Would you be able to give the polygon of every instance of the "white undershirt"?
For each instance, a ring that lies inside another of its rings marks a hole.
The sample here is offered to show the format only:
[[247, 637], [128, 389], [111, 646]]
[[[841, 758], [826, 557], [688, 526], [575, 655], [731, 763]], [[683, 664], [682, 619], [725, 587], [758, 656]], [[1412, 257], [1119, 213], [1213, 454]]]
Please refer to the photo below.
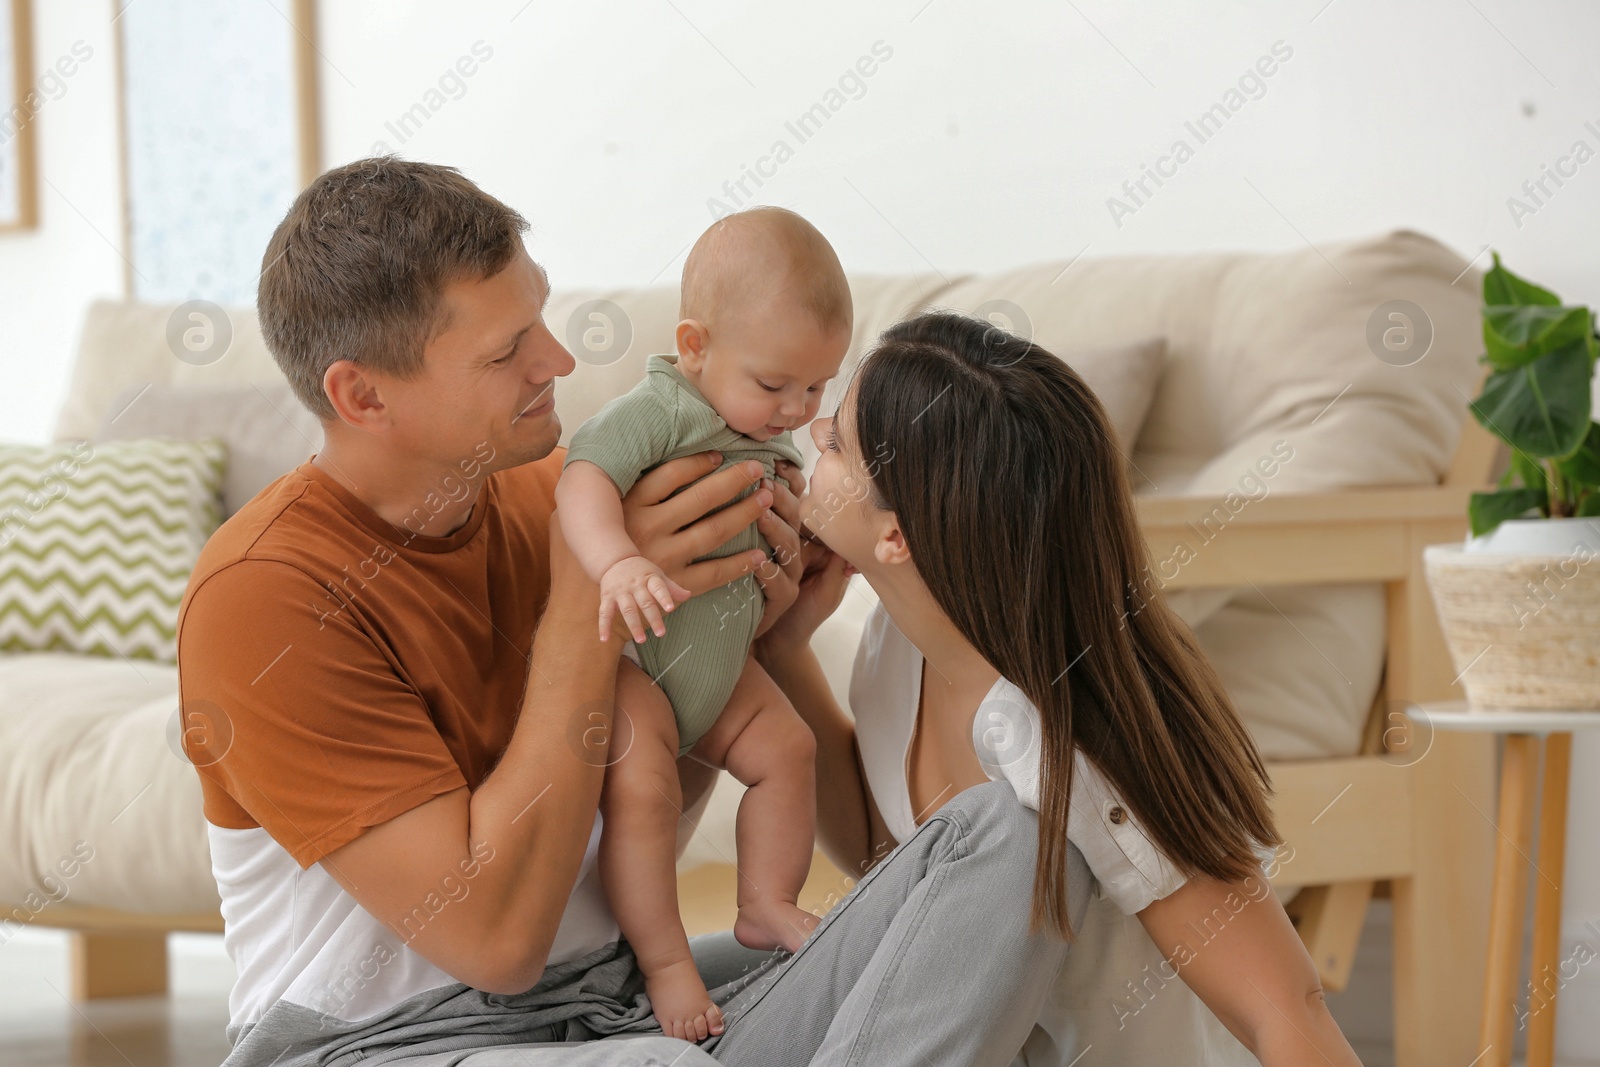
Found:
[[[379, 1018], [410, 997], [457, 982], [359, 905], [318, 863], [303, 870], [263, 828], [229, 829], [207, 824], [213, 871], [221, 896], [225, 946], [239, 973], [230, 995], [230, 1043], [281, 999], [346, 1022]], [[596, 858], [602, 819], [597, 812], [581, 867], [547, 959], [551, 965], [586, 955], [621, 936], [600, 887]], [[469, 878], [454, 879], [419, 904], [415, 917], [419, 926], [472, 890]]]
[[[1085, 1067], [1129, 1063], [1218, 1065], [1255, 1062], [1164, 960], [1134, 914], [1183, 885], [1186, 879], [1147, 838], [1113, 787], [1081, 752], [1076, 753], [1067, 837], [1082, 852], [1098, 885], [1085, 919], [1035, 1028], [1016, 1060], [1031, 1067]], [[916, 831], [906, 768], [920, 701], [923, 657], [879, 606], [864, 626], [851, 678], [850, 701], [866, 783], [891, 835], [901, 843]], [[1038, 809], [1039, 714], [1018, 687], [1001, 677], [979, 705], [973, 724], [974, 749], [989, 779], [1010, 781], [1023, 804]]]

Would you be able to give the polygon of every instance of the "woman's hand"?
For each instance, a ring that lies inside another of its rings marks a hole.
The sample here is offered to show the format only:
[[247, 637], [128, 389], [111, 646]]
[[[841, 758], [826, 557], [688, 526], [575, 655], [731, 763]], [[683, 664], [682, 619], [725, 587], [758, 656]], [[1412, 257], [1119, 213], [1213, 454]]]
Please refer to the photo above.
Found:
[[[786, 576], [794, 582], [788, 603], [782, 611], [771, 612], [772, 590], [768, 589], [769, 611], [757, 634], [758, 639], [773, 632], [777, 640], [762, 641], [757, 650], [758, 656], [769, 656], [807, 645], [818, 626], [835, 610], [842, 599], [845, 581], [854, 570], [837, 558], [820, 542], [806, 532], [800, 513], [798, 497], [792, 494], [803, 490], [805, 483], [801, 468], [781, 460], [777, 467], [778, 474], [789, 485], [777, 484], [774, 510], [791, 530], [778, 532], [784, 546], [778, 559], [785, 564]], [[763, 531], [777, 548], [779, 543], [763, 526]]]
[[757, 648], [758, 659], [774, 656], [808, 645], [812, 636], [822, 623], [837, 610], [845, 594], [849, 578], [855, 571], [849, 564], [820, 541], [815, 539], [801, 541], [798, 594], [793, 604], [759, 641]]

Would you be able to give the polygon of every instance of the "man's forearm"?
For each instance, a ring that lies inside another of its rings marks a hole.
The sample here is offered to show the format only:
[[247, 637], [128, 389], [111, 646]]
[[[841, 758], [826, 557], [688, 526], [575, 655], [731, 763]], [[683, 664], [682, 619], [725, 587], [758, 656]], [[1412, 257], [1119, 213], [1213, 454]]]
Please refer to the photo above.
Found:
[[513, 736], [497, 766], [471, 798], [468, 848], [487, 843], [494, 851], [503, 935], [529, 946], [531, 986], [546, 955], [575, 882], [594, 823], [611, 736], [619, 642], [599, 643], [592, 627], [598, 599], [587, 595], [561, 602], [553, 595], [536, 631], [526, 692]]

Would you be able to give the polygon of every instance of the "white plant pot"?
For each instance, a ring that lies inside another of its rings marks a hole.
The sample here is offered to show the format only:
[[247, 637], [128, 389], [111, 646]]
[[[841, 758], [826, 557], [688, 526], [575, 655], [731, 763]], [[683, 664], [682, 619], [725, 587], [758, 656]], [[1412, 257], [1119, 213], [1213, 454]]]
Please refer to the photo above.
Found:
[[1472, 706], [1491, 708], [1555, 709], [1600, 709], [1600, 519], [1507, 520], [1486, 536], [1458, 544], [1432, 545], [1423, 550], [1427, 578], [1451, 655]]
[[1483, 537], [1468, 538], [1463, 547], [1466, 552], [1506, 555], [1566, 557], [1585, 547], [1593, 553], [1600, 554], [1600, 518], [1565, 518], [1561, 519], [1521, 519], [1504, 521]]

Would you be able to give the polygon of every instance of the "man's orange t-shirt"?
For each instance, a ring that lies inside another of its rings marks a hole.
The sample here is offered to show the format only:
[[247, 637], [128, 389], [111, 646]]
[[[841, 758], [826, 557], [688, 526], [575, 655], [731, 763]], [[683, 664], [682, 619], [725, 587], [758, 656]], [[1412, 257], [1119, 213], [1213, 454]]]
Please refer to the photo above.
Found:
[[[303, 868], [396, 815], [463, 785], [475, 789], [489, 773], [511, 738], [525, 689], [535, 627], [549, 597], [549, 525], [564, 451], [488, 476], [467, 522], [447, 537], [420, 536], [390, 524], [310, 461], [284, 476], [247, 504], [211, 538], [198, 560], [179, 615], [178, 652], [184, 747], [200, 773], [206, 820], [225, 829], [264, 828]], [[451, 477], [416, 502], [419, 520], [465, 489], [465, 480]]]

